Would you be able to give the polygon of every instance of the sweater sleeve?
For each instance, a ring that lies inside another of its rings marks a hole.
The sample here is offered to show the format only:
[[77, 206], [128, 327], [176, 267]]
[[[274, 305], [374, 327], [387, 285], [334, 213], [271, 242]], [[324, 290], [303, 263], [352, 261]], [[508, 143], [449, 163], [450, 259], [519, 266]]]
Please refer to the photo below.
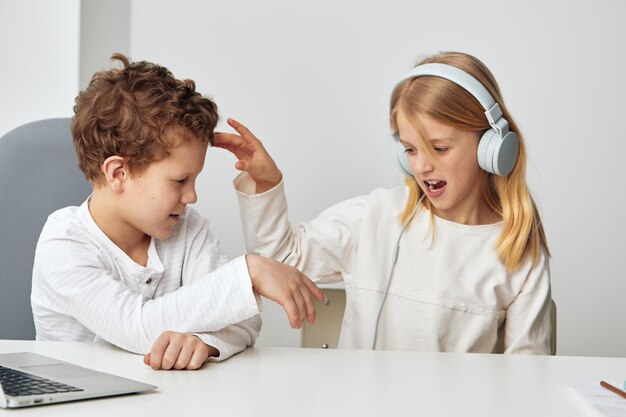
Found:
[[234, 181], [237, 192], [246, 246], [249, 253], [269, 257], [296, 267], [315, 282], [328, 283], [341, 281], [344, 274], [351, 274], [362, 221], [366, 211], [366, 197], [358, 197], [340, 203], [326, 210], [313, 220], [300, 224], [294, 229], [289, 221], [283, 181], [272, 189], [260, 194], [254, 194], [255, 184], [247, 173], [242, 173]]
[[552, 329], [551, 322], [551, 297], [549, 259], [547, 253], [543, 252], [537, 263], [532, 267], [520, 292], [507, 309], [505, 325], [504, 353], [545, 354], [550, 354], [550, 346]]
[[220, 353], [218, 357], [212, 357], [208, 359], [211, 361], [223, 361], [236, 354], [244, 350], [246, 347], [253, 346], [260, 333], [261, 323], [261, 316], [257, 314], [253, 317], [239, 323], [228, 326], [221, 330], [215, 332], [196, 334], [205, 344], [215, 347]]
[[[83, 236], [58, 236], [42, 234], [37, 249], [33, 274], [33, 285], [38, 292], [33, 296], [43, 296], [56, 312], [73, 318], [101, 338], [126, 350], [138, 353], [146, 353], [150, 351], [154, 340], [164, 331], [168, 330], [189, 333], [215, 332], [259, 314], [257, 301], [253, 293], [244, 256], [222, 265], [205, 276], [159, 298], [147, 300], [127, 286], [105, 267], [95, 246]], [[241, 343], [247, 343], [254, 333], [243, 338]]]

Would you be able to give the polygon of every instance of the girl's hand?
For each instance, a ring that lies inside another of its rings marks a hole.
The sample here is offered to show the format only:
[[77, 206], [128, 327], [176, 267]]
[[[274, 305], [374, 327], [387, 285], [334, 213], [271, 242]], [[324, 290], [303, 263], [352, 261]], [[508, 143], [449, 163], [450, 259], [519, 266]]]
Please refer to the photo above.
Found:
[[254, 291], [259, 294], [274, 301], [283, 306], [292, 328], [297, 329], [301, 328], [305, 319], [312, 325], [315, 321], [316, 314], [314, 303], [315, 299], [322, 303], [327, 303], [326, 298], [320, 289], [307, 277], [294, 267], [276, 261], [256, 255], [246, 255], [246, 260]]
[[256, 193], [258, 194], [266, 191], [274, 187], [279, 184], [282, 178], [282, 174], [271, 157], [265, 149], [261, 141], [252, 134], [247, 127], [233, 119], [227, 119], [228, 124], [236, 130], [239, 135], [216, 132], [214, 140], [214, 146], [228, 150], [236, 156], [238, 160], [235, 166], [236, 169], [247, 172], [256, 184]]

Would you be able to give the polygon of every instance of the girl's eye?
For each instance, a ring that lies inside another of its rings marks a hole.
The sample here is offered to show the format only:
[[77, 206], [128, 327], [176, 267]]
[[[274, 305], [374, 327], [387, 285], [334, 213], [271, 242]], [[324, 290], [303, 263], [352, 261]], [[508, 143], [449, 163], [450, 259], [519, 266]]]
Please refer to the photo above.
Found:
[[435, 147], [434, 150], [438, 153], [444, 153], [449, 148]]
[[182, 180], [177, 180], [176, 182], [181, 184], [185, 182], [187, 180], [185, 179], [180, 179]]
[[415, 149], [413, 148], [405, 148], [404, 151], [404, 153], [410, 154], [410, 153], [414, 152]]

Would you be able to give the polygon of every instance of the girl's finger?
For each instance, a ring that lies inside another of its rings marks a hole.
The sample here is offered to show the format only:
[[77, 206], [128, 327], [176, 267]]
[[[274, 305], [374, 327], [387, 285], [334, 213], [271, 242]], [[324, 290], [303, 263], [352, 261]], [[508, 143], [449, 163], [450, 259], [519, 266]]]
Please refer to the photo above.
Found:
[[292, 328], [295, 329], [297, 328], [299, 318], [298, 317], [299, 314], [297, 306], [293, 299], [286, 299], [282, 305], [288, 317], [288, 319]]
[[214, 134], [214, 142], [213, 140], [215, 146], [227, 145], [231, 145], [236, 146], [246, 143], [242, 137], [238, 135], [223, 132], [219, 132]]
[[298, 310], [298, 316], [297, 327], [295, 328], [301, 328], [306, 316], [306, 303], [301, 293], [297, 290], [293, 292], [293, 300], [294, 300]]
[[328, 301], [326, 297], [319, 287], [305, 275], [303, 273], [302, 275], [302, 279], [306, 287], [315, 299], [322, 303], [327, 304]]
[[313, 296], [308, 290], [307, 288], [302, 288], [301, 291], [302, 298], [304, 299], [306, 311], [306, 319], [310, 324], [314, 324], [316, 316], [316, 312], [314, 304]]
[[238, 160], [235, 165], [235, 168], [238, 170], [247, 172], [249, 169], [249, 163], [243, 160]]
[[245, 126], [239, 122], [231, 118], [227, 119], [228, 124], [236, 130], [246, 142], [251, 143], [258, 141], [255, 135]]

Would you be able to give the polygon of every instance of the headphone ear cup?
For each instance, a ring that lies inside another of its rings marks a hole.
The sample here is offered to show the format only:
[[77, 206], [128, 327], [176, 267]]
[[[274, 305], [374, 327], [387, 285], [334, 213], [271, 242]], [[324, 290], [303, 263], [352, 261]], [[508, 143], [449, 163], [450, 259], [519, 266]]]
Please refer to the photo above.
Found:
[[413, 174], [410, 168], [408, 160], [406, 155], [405, 148], [400, 144], [398, 136], [394, 134], [394, 148], [393, 146], [394, 159], [402, 173], [407, 176], [413, 177]]
[[493, 162], [495, 165], [495, 170], [498, 175], [506, 176], [512, 171], [516, 163], [519, 152], [519, 141], [515, 132], [508, 132], [502, 139], [498, 141], [497, 152], [494, 156]]
[[477, 152], [477, 158], [479, 166], [484, 170], [491, 173], [495, 173], [491, 163], [493, 154], [490, 152], [491, 148], [491, 143], [494, 137], [497, 133], [494, 128], [490, 128], [483, 134], [479, 142]]
[[491, 128], [483, 134], [478, 145], [477, 156], [479, 166], [486, 171], [501, 176], [505, 176], [509, 174], [514, 167], [518, 157], [519, 151], [519, 141], [517, 135], [513, 132], [507, 132], [503, 139], [495, 129]]

